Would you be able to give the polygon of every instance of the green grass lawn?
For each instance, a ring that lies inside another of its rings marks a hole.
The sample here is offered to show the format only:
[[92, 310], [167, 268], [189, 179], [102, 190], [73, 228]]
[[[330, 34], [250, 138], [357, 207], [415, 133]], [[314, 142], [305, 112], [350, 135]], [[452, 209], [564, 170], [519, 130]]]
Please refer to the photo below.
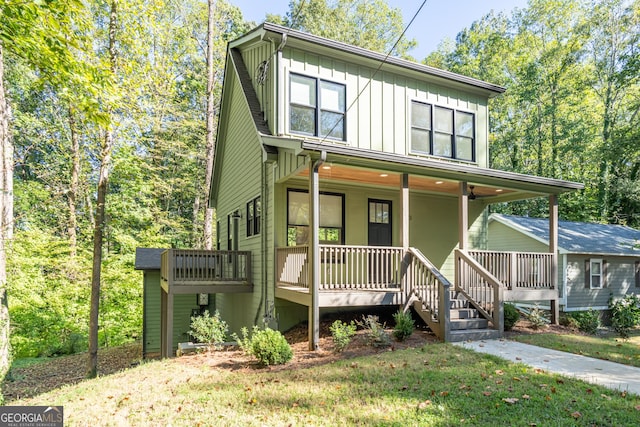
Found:
[[512, 339], [525, 343], [562, 351], [578, 354], [633, 366], [640, 367], [640, 330], [635, 330], [630, 338], [625, 340], [613, 334], [595, 336], [587, 335], [544, 333], [515, 335]]
[[561, 377], [447, 344], [430, 344], [421, 348], [398, 351], [386, 351], [377, 355], [340, 361], [307, 369], [271, 371], [267, 369], [235, 371], [208, 366], [205, 359], [183, 358], [144, 364], [120, 373], [56, 390], [32, 399], [12, 402], [17, 405], [64, 405], [65, 426], [82, 425], [275, 426], [394, 425], [398, 426], [507, 425], [536, 426], [615, 425], [636, 425], [640, 416], [640, 397]]

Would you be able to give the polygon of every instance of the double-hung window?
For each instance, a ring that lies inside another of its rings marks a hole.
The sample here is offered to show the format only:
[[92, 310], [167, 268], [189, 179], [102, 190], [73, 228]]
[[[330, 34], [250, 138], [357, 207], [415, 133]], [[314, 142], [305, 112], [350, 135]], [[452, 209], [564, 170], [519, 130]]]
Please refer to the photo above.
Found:
[[412, 101], [411, 110], [411, 153], [425, 154], [466, 161], [475, 161], [475, 137], [474, 114], [453, 109], [433, 105], [417, 101]]
[[590, 267], [589, 271], [590, 289], [601, 289], [603, 286], [603, 281], [604, 277], [603, 272], [603, 259], [595, 259], [593, 258], [589, 260]]
[[291, 132], [301, 134], [344, 141], [346, 132], [345, 123], [346, 104], [345, 106], [346, 92], [345, 85], [316, 78], [294, 74], [290, 74], [290, 121], [289, 126]]
[[[321, 244], [344, 244], [344, 195], [333, 193], [320, 193], [319, 197], [320, 211], [319, 238]], [[304, 245], [309, 243], [309, 195], [307, 191], [299, 190], [288, 190], [287, 241], [288, 246]]]
[[247, 237], [258, 235], [260, 232], [261, 203], [260, 197], [257, 197], [247, 203], [246, 208], [246, 233]]

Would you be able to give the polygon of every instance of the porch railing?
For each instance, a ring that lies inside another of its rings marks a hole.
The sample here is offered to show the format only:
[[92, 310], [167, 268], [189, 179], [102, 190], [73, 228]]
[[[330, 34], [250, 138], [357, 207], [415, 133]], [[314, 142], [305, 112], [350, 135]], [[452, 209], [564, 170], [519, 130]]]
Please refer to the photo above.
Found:
[[493, 328], [503, 332], [503, 303], [503, 285], [499, 279], [475, 259], [466, 251], [455, 249], [456, 291], [460, 292], [478, 311], [481, 315], [491, 321]]
[[410, 289], [410, 295], [418, 300], [422, 310], [427, 312], [429, 318], [424, 320], [428, 323], [430, 327], [438, 336], [447, 341], [449, 336], [450, 302], [450, 296], [451, 284], [429, 260], [417, 249], [410, 247], [405, 256], [405, 261], [406, 269], [403, 278], [403, 289]]
[[548, 253], [520, 252], [505, 252], [472, 250], [466, 252], [471, 256], [481, 265], [501, 282], [508, 290], [519, 289], [553, 289], [552, 264], [554, 254]]
[[[320, 290], [371, 290], [395, 288], [400, 288], [401, 268], [404, 252], [402, 248], [388, 247], [354, 246], [338, 245], [320, 245]], [[277, 248], [276, 253], [277, 282], [279, 286], [294, 286], [308, 289], [308, 245]]]
[[250, 271], [251, 251], [216, 251], [200, 250], [168, 249], [161, 254], [161, 279], [171, 285], [196, 285], [219, 282], [229, 282], [250, 283]]

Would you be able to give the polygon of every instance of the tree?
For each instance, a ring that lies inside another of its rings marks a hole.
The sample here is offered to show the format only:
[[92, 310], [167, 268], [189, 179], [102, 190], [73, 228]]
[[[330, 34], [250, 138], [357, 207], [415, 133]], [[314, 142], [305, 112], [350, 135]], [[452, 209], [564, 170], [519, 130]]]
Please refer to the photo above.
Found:
[[276, 15], [267, 15], [268, 21], [324, 37], [395, 56], [411, 59], [408, 51], [416, 45], [415, 40], [410, 40], [403, 36], [404, 27], [402, 14], [399, 8], [392, 8], [383, 0], [362, 1], [358, 0], [292, 0], [289, 4], [289, 10], [284, 17]]

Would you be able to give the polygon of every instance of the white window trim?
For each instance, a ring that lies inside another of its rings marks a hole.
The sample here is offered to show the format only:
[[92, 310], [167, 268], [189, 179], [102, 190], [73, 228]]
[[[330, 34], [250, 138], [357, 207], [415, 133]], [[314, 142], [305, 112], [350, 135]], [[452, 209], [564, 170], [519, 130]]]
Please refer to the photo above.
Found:
[[[590, 289], [599, 290], [603, 288], [604, 275], [603, 266], [604, 268], [603, 258], [591, 258], [589, 261], [589, 283]], [[595, 263], [600, 265], [600, 270], [599, 268], [600, 274], [599, 273], [600, 280], [600, 286], [597, 287], [593, 285], [593, 279], [594, 275], [592, 266]]]

